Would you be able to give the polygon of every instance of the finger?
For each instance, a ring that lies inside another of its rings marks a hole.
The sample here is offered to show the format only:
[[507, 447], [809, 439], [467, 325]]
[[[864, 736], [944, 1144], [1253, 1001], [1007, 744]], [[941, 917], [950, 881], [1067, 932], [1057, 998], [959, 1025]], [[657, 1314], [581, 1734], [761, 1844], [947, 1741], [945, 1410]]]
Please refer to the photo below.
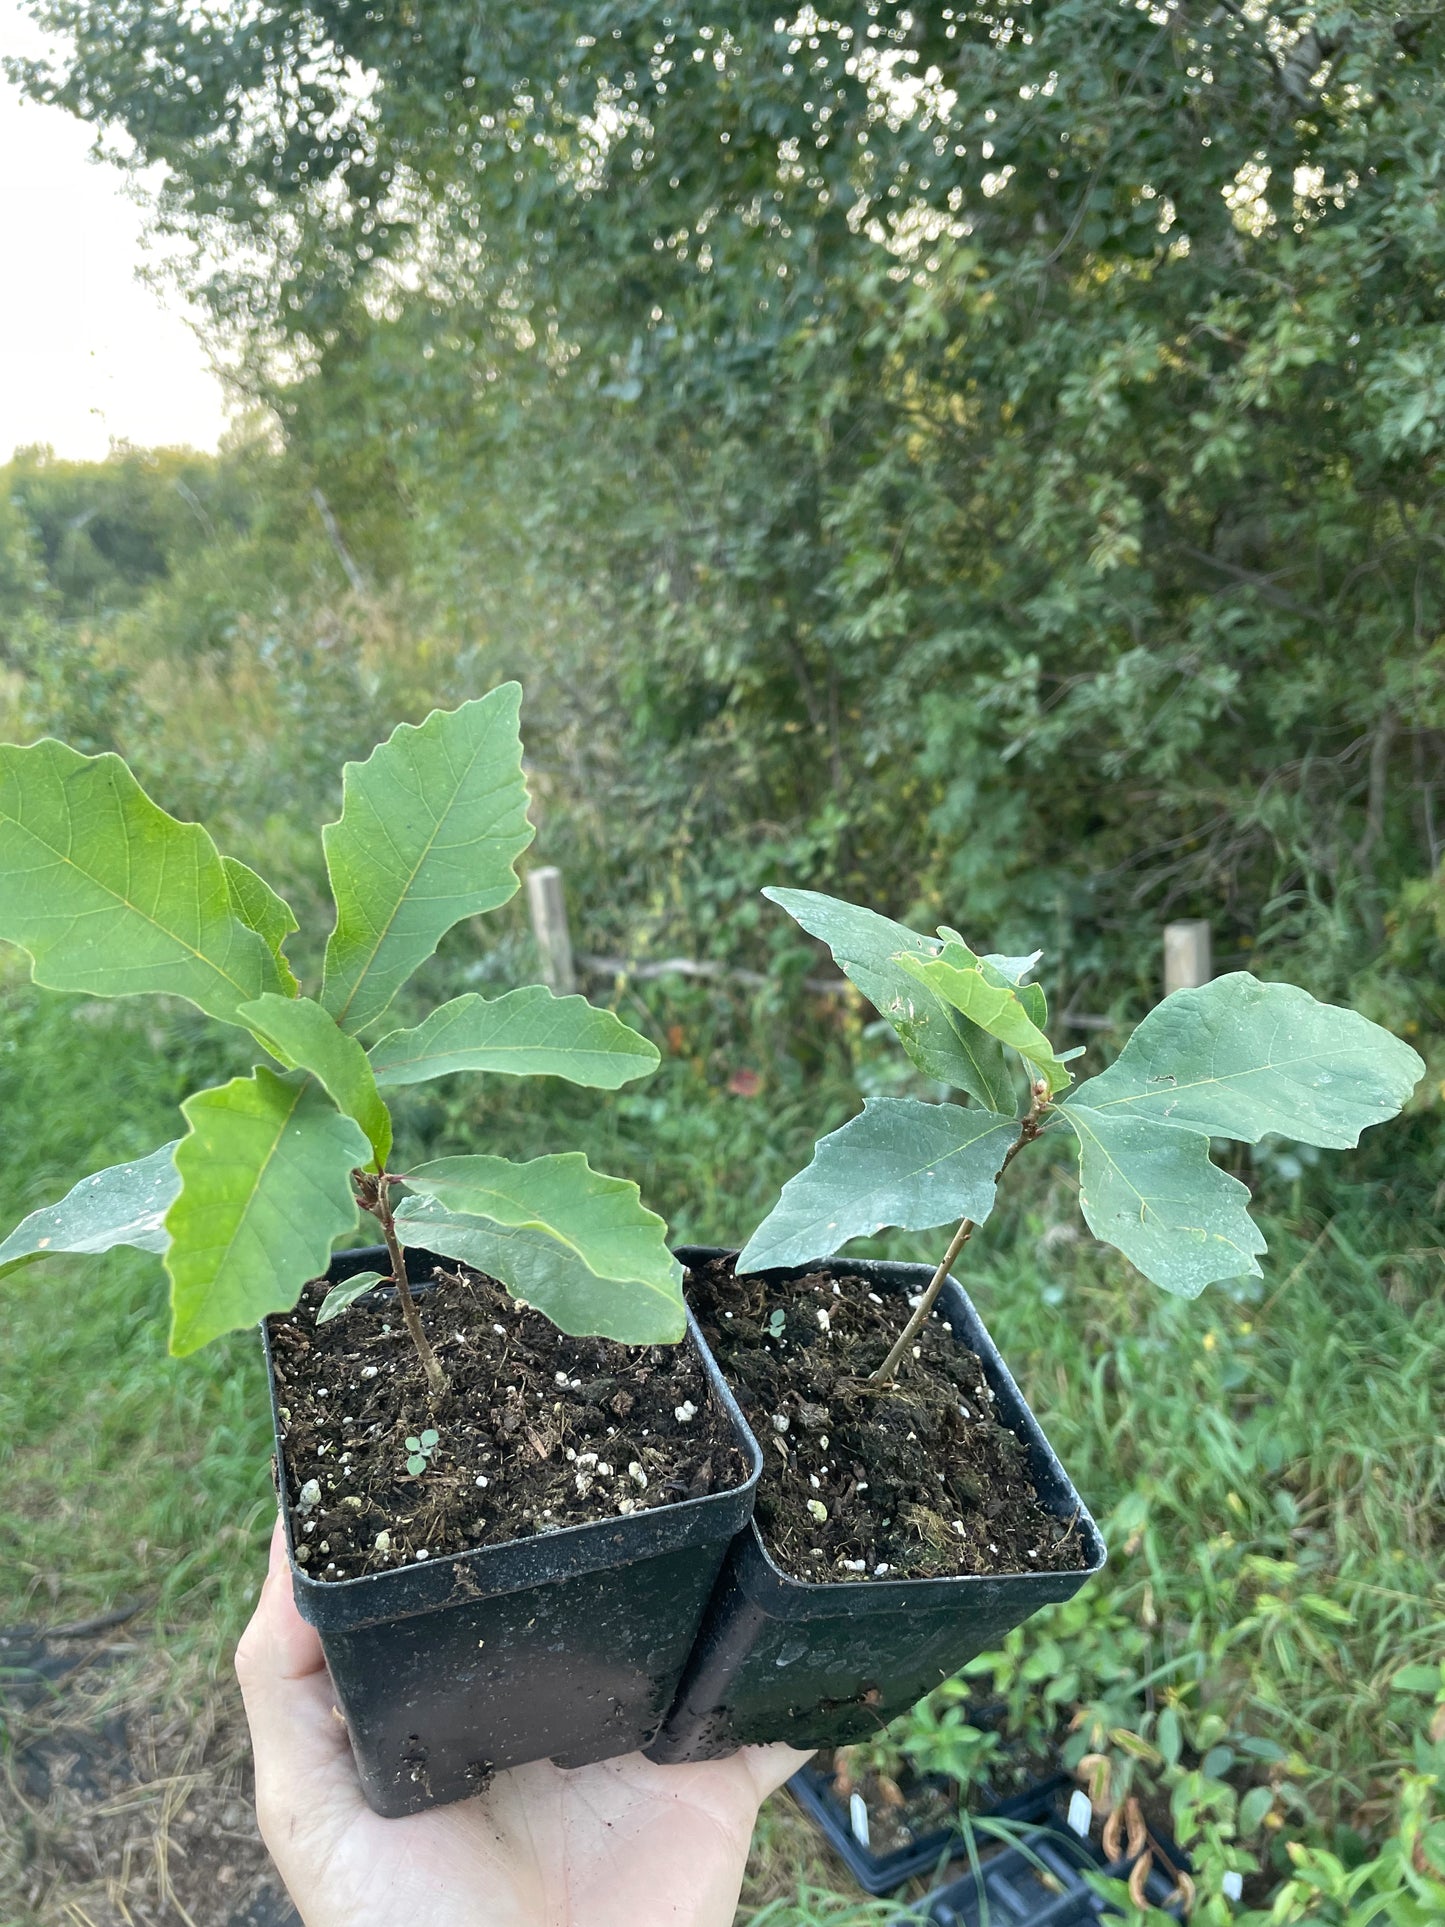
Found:
[[812, 1751], [801, 1751], [784, 1743], [748, 1746], [741, 1749], [741, 1754], [755, 1785], [759, 1802], [778, 1789], [814, 1756]]
[[271, 1542], [270, 1567], [253, 1616], [238, 1645], [235, 1662], [253, 1742], [259, 1802], [263, 1793], [285, 1800], [292, 1789], [316, 1775], [332, 1776], [342, 1767], [349, 1787], [359, 1797], [343, 1723], [334, 1711], [334, 1694], [317, 1632], [302, 1619], [294, 1603], [280, 1520]]

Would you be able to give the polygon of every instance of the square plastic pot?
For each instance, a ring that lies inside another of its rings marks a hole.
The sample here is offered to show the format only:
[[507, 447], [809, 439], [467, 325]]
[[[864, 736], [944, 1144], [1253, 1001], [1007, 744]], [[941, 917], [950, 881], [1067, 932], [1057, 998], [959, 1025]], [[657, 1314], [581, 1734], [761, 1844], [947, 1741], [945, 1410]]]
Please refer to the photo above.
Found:
[[[848, 1809], [834, 1791], [832, 1775], [810, 1765], [802, 1767], [787, 1783], [789, 1790], [866, 1893], [880, 1897], [893, 1893], [910, 1879], [937, 1876], [949, 1861], [969, 1853], [969, 1837], [958, 1824], [937, 1827], [906, 1845], [881, 1854], [862, 1844], [852, 1831]], [[1037, 1819], [1042, 1807], [1069, 1781], [1061, 1773], [1005, 1799], [986, 1802], [976, 1817], [1023, 1821]]]
[[[651, 1741], [668, 1709], [728, 1546], [749, 1518], [762, 1457], [689, 1313], [688, 1343], [698, 1351], [713, 1394], [730, 1421], [749, 1474], [743, 1483], [718, 1493], [349, 1580], [323, 1583], [296, 1564], [293, 1521], [284, 1478], [278, 1479], [295, 1600], [301, 1615], [318, 1630], [367, 1801], [379, 1814], [398, 1817], [480, 1792], [494, 1771], [546, 1758], [568, 1768], [628, 1753]], [[390, 1270], [383, 1247], [339, 1253], [326, 1276], [334, 1283], [365, 1269]], [[423, 1293], [439, 1258], [415, 1249], [407, 1253], [408, 1274]], [[285, 1453], [268, 1332], [263, 1327], [279, 1467]]]
[[[1111, 1861], [1092, 1837], [1081, 1838], [1063, 1821], [1061, 1795], [1050, 1785], [1037, 1789], [1032, 1804], [1017, 1801], [1012, 1817], [1020, 1823], [1007, 1850], [987, 1858], [975, 1869], [931, 1892], [921, 1914], [913, 1909], [893, 1923], [893, 1927], [917, 1927], [920, 1920], [938, 1927], [1094, 1927], [1099, 1920], [1119, 1914], [1094, 1891], [1086, 1876], [1093, 1873], [1115, 1880], [1128, 1880], [1136, 1863], [1128, 1857]], [[1187, 1873], [1190, 1864], [1171, 1839], [1150, 1834], [1154, 1863], [1142, 1882], [1148, 1906], [1179, 1918], [1182, 1914], [1173, 1879], [1160, 1870], [1160, 1860]], [[976, 1842], [982, 1855], [993, 1844], [986, 1834]]]
[[[995, 1400], [995, 1416], [1022, 1440], [1041, 1504], [1071, 1527], [1085, 1555], [1079, 1569], [945, 1578], [818, 1583], [796, 1580], [774, 1564], [752, 1519], [731, 1546], [674, 1705], [647, 1757], [666, 1764], [722, 1757], [744, 1744], [784, 1741], [806, 1750], [868, 1738], [1043, 1606], [1068, 1600], [1103, 1565], [1107, 1553], [1101, 1537], [962, 1288], [949, 1278], [938, 1304], [957, 1341], [978, 1355]], [[783, 1275], [858, 1276], [883, 1297], [921, 1293], [933, 1274], [928, 1266], [834, 1258]], [[712, 1248], [683, 1248], [677, 1255], [690, 1268], [723, 1254]]]

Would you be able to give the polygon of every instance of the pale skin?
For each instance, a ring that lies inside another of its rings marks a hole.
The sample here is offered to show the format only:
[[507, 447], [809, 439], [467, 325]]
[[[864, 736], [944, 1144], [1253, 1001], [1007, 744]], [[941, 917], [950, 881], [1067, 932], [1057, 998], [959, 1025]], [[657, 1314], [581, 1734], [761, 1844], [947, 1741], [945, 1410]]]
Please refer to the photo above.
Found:
[[644, 1927], [731, 1927], [758, 1806], [809, 1757], [787, 1746], [751, 1747], [726, 1760], [688, 1766], [658, 1767], [636, 1754], [567, 1772], [543, 1762], [499, 1774], [485, 1795], [404, 1819], [380, 1819], [364, 1802], [316, 1633], [295, 1609], [279, 1524], [265, 1584], [235, 1657], [255, 1754], [257, 1811], [262, 1837], [307, 1927]]

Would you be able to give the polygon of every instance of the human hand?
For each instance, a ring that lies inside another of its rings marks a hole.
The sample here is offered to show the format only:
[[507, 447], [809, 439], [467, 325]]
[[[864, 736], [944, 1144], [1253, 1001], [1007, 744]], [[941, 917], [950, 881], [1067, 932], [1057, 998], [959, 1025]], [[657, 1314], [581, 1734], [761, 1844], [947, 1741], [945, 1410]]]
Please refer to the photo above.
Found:
[[499, 1773], [483, 1795], [398, 1820], [378, 1817], [364, 1801], [317, 1634], [296, 1611], [279, 1522], [266, 1583], [235, 1657], [255, 1755], [257, 1813], [263, 1839], [307, 1927], [731, 1927], [758, 1807], [810, 1756], [785, 1746], [751, 1747], [726, 1760], [666, 1768], [635, 1754], [569, 1771], [541, 1762]]

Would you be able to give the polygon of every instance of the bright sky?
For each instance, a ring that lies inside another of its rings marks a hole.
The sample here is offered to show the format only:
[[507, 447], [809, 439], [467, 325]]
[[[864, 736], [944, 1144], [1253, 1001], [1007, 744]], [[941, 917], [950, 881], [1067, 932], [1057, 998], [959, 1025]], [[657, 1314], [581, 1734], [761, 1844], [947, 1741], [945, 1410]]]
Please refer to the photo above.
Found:
[[[125, 175], [89, 160], [90, 131], [63, 111], [30, 104], [0, 77], [0, 461], [21, 444], [47, 441], [62, 457], [103, 458], [113, 440], [214, 449], [227, 424], [224, 395], [177, 296], [155, 292], [138, 281], [145, 211], [129, 198]], [[41, 52], [43, 40], [15, 0], [0, 0], [0, 55]]]

